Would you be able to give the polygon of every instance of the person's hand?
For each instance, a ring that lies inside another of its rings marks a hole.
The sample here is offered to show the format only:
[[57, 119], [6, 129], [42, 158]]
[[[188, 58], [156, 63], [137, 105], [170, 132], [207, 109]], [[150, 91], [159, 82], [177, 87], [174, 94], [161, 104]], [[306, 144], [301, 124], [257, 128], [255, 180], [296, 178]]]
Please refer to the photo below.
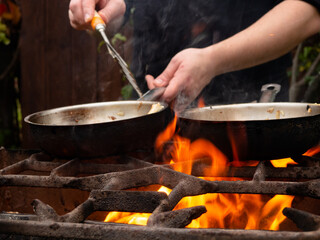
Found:
[[107, 25], [111, 21], [123, 15], [125, 11], [126, 7], [124, 0], [71, 0], [69, 7], [69, 17], [71, 26], [79, 30], [90, 29], [90, 23], [94, 15], [95, 11], [95, 5], [99, 10], [98, 12]]
[[213, 61], [210, 57], [209, 48], [197, 49], [190, 48], [182, 51], [175, 55], [170, 62], [164, 71], [155, 80], [152, 75], [147, 75], [146, 78], [148, 85], [150, 89], [157, 87], [167, 87], [161, 98], [168, 103], [174, 101], [174, 107], [175, 111], [180, 112], [186, 107], [199, 95], [201, 91], [211, 80], [214, 76], [214, 68]]

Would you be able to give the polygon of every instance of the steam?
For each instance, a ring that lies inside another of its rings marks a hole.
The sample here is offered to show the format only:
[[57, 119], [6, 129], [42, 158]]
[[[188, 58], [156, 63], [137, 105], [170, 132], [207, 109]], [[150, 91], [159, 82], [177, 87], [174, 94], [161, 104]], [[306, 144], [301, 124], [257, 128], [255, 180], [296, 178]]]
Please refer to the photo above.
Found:
[[176, 98], [174, 104], [173, 109], [178, 116], [187, 108], [191, 101], [190, 102], [190, 97], [183, 92], [179, 92], [179, 93]]
[[[132, 70], [137, 80], [140, 87], [144, 92], [148, 89], [145, 80], [145, 75], [149, 74], [155, 77], [159, 76], [165, 68], [173, 56], [183, 49], [192, 47], [199, 48], [203, 48], [221, 41], [235, 34], [249, 26], [274, 7], [276, 1], [210, 0], [186, 0], [182, 1], [170, 0], [147, 0], [145, 1], [129, 1], [134, 3], [133, 21], [134, 27], [133, 50]], [[286, 73], [286, 68], [291, 64], [291, 58], [287, 56], [280, 59], [266, 64], [262, 66], [243, 71], [225, 74], [214, 79], [204, 90], [201, 94], [204, 98], [207, 105], [246, 102], [251, 102], [259, 99], [260, 91], [262, 85], [268, 83], [279, 83], [284, 90], [288, 85]], [[181, 111], [181, 109], [190, 104], [190, 100], [182, 91], [178, 96], [175, 103], [176, 109]], [[282, 98], [279, 94], [277, 100], [286, 100], [286, 95]]]
[[177, 96], [175, 100], [173, 105], [173, 109], [178, 116], [180, 116], [183, 112], [185, 110], [189, 108], [193, 108], [197, 107], [197, 100], [193, 101], [192, 101], [193, 99], [189, 96], [194, 96], [195, 95], [191, 93], [191, 95], [190, 94], [186, 94], [184, 91], [180, 91]]

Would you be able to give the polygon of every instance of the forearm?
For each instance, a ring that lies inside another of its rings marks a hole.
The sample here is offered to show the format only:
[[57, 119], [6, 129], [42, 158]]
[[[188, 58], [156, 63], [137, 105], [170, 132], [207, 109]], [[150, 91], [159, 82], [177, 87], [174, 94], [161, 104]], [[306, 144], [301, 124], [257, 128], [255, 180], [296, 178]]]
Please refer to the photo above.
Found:
[[304, 2], [296, 0], [288, 0], [279, 4], [250, 27], [235, 35], [217, 44], [210, 46], [206, 50], [213, 65], [212, 70], [212, 75], [216, 76], [226, 72], [234, 71], [258, 65], [277, 58], [285, 54], [291, 50], [302, 41], [312, 35], [320, 31], [320, 16], [317, 10], [312, 6]]

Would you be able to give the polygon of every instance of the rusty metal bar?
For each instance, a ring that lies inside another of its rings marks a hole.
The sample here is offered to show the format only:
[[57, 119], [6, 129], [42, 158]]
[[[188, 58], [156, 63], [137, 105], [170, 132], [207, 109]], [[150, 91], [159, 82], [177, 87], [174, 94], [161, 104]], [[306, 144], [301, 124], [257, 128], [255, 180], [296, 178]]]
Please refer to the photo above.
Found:
[[29, 157], [21, 161], [14, 164], [8, 166], [0, 170], [0, 175], [11, 174], [18, 174], [24, 171], [29, 170], [39, 171], [46, 172], [50, 172], [55, 168], [62, 164], [57, 162], [52, 162], [52, 158], [49, 156], [43, 153], [36, 153], [34, 154], [33, 154]]
[[94, 203], [94, 207], [95, 211], [112, 211], [131, 212], [148, 213], [152, 213], [157, 206], [159, 205], [161, 200], [167, 199], [167, 195], [162, 192], [142, 191], [105, 191], [95, 190], [90, 193], [90, 198]]
[[10, 236], [10, 234], [16, 234], [18, 233], [22, 235], [52, 238], [99, 239], [117, 240], [122, 239], [140, 239], [149, 240], [160, 239], [187, 240], [210, 240], [214, 239], [219, 240], [229, 240], [233, 239], [246, 240], [253, 240], [257, 239], [262, 240], [281, 240], [285, 239], [290, 240], [316, 240], [320, 239], [320, 231], [299, 232], [283, 231], [248, 230], [218, 229], [187, 229], [154, 227], [132, 226], [128, 227], [120, 224], [107, 224], [65, 223], [58, 223], [47, 221], [37, 222], [39, 221], [5, 220], [0, 219], [0, 233]]
[[320, 216], [312, 214], [307, 212], [292, 208], [286, 208], [283, 210], [283, 214], [290, 219], [301, 229], [305, 231], [314, 231], [318, 229], [320, 229]]
[[253, 176], [253, 180], [251, 181], [257, 182], [261, 182], [265, 180], [265, 174], [266, 176], [265, 172], [266, 173], [265, 161], [261, 161], [258, 165], [256, 170]]
[[[23, 186], [40, 187], [63, 188], [72, 188], [89, 191], [95, 189], [115, 190], [126, 189], [157, 184], [163, 185], [172, 189], [182, 182], [187, 180], [193, 187], [196, 183], [210, 189], [207, 193], [241, 193], [282, 194], [307, 196], [315, 198], [320, 198], [320, 180], [312, 180], [304, 182], [263, 181], [258, 183], [250, 181], [206, 181], [193, 176], [174, 171], [170, 169], [156, 165], [150, 167], [120, 172], [102, 174], [88, 177], [81, 177], [77, 178], [73, 177], [43, 176], [15, 175], [0, 175], [0, 186]], [[196, 193], [190, 193], [190, 197], [196, 194], [204, 194], [203, 190], [200, 190]], [[218, 190], [215, 189], [218, 184]]]
[[53, 208], [37, 199], [32, 202], [33, 207], [34, 211], [40, 220], [48, 220], [58, 222], [70, 222], [77, 223], [82, 222], [91, 214], [96, 211], [114, 211], [127, 212], [148, 213], [152, 213], [160, 203], [162, 201], [168, 198], [166, 194], [162, 192], [153, 192], [147, 191], [143, 192], [137, 191], [105, 191], [95, 190], [91, 192], [89, 197], [86, 201], [70, 212], [60, 217]]
[[150, 227], [157, 227], [176, 228], [183, 228], [190, 224], [193, 219], [197, 219], [199, 217], [203, 214], [207, 212], [205, 206], [195, 206], [197, 207], [186, 208], [178, 210], [165, 212], [151, 215], [148, 220], [148, 224], [146, 224]]
[[320, 198], [320, 179], [315, 180], [311, 180], [306, 182], [291, 182], [269, 181], [260, 182], [250, 181], [213, 181], [218, 185], [218, 189], [215, 193], [238, 193], [261, 194], [270, 194], [274, 195], [276, 194], [285, 195], [289, 195], [306, 196], [314, 198]]
[[[294, 179], [311, 179], [320, 178], [320, 172], [319, 159], [305, 156], [303, 156], [301, 164], [297, 165], [289, 165], [285, 168], [277, 168], [273, 167], [269, 161], [264, 161], [265, 169], [265, 178], [271, 178]], [[244, 166], [240, 167], [229, 167], [228, 170], [225, 174], [218, 176], [213, 174], [205, 176], [209, 177], [231, 177], [248, 178], [252, 178], [256, 170], [257, 166]], [[192, 171], [191, 174], [200, 177], [206, 174], [210, 173], [209, 169], [211, 169], [210, 161], [207, 159], [199, 159], [193, 161]], [[173, 169], [187, 163], [185, 162], [173, 163], [175, 164], [166, 165], [167, 168]], [[314, 165], [311, 164], [314, 163]]]
[[[320, 217], [290, 209], [285, 209], [284, 213], [303, 229], [313, 231], [301, 233], [261, 231], [209, 229], [190, 230], [186, 229], [181, 232], [176, 228], [183, 227], [194, 218], [200, 216], [206, 209], [202, 206], [170, 212], [184, 196], [193, 196], [208, 193], [235, 193], [300, 195], [315, 198], [320, 198], [320, 179], [301, 182], [266, 181], [265, 178], [309, 178], [313, 176], [320, 176], [319, 161], [308, 157], [306, 161], [300, 160], [302, 166], [280, 169], [270, 166], [269, 162], [260, 162], [259, 167], [231, 168], [232, 172], [246, 174], [252, 181], [210, 181], [201, 179], [194, 176], [172, 170], [170, 165], [155, 165], [136, 159], [126, 159], [128, 165], [118, 164], [107, 164], [97, 171], [93, 170], [103, 164], [93, 163], [87, 163], [77, 159], [66, 162], [54, 162], [44, 154], [40, 153], [32, 155], [23, 161], [0, 171], [0, 186], [18, 186], [64, 188], [70, 188], [91, 191], [89, 198], [72, 211], [62, 216], [57, 215], [54, 209], [38, 200], [32, 202], [38, 218], [44, 222], [24, 221], [24, 225], [35, 222], [39, 230], [22, 227], [19, 233], [28, 235], [32, 232], [39, 234], [34, 236], [54, 237], [60, 238], [60, 229], [64, 228], [62, 237], [68, 237], [67, 229], [75, 227], [80, 232], [87, 228], [88, 224], [78, 225], [95, 211], [112, 211], [153, 212], [148, 222], [148, 226], [153, 226], [152, 231], [143, 229], [140, 233], [141, 227], [133, 227], [113, 225], [90, 225], [98, 231], [90, 237], [86, 234], [80, 237], [97, 239], [101, 238], [115, 239], [123, 236], [123, 231], [134, 229], [133, 235], [149, 239], [157, 238], [162, 235], [152, 235], [159, 229], [165, 229], [163, 239], [173, 239], [172, 235], [181, 237], [181, 239], [188, 239], [193, 233], [198, 232], [191, 239], [230, 239], [234, 238], [241, 239], [319, 239], [319, 230]], [[156, 184], [163, 185], [173, 190], [168, 197], [164, 194], [155, 192], [130, 192], [121, 190], [151, 185]], [[50, 176], [17, 175], [27, 169], [52, 171]], [[6, 222], [8, 233], [17, 233], [10, 229], [18, 229], [20, 225], [20, 220]], [[71, 177], [75, 175], [85, 173], [99, 174], [94, 176], [82, 177]], [[47, 228], [54, 230], [47, 233], [37, 232]], [[173, 232], [166, 234], [170, 227], [174, 227]], [[116, 227], [125, 229], [119, 232]], [[104, 235], [106, 230], [111, 236]], [[311, 162], [317, 162], [313, 168]], [[73, 226], [63, 222], [73, 223]], [[129, 232], [127, 237], [132, 238]], [[75, 232], [73, 238], [79, 233]], [[121, 172], [115, 172], [118, 168]], [[303, 225], [307, 222], [307, 226]], [[148, 234], [147, 238], [144, 234]]]

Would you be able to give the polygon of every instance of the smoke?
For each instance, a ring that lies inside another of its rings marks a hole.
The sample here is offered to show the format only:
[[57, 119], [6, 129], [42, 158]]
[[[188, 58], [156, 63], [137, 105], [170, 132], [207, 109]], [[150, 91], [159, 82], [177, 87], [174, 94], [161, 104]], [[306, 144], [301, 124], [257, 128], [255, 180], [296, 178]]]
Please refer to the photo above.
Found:
[[179, 92], [179, 93], [176, 98], [173, 105], [173, 109], [175, 113], [179, 116], [189, 105], [191, 101], [190, 102], [190, 97], [183, 92]]
[[[161, 74], [173, 56], [183, 49], [192, 47], [201, 48], [214, 44], [232, 36], [242, 30], [248, 27], [276, 5], [275, 1], [237, 0], [179, 0], [144, 0], [146, 1], [137, 0], [135, 1], [130, 1], [135, 10], [133, 14], [134, 32], [132, 70], [142, 90], [146, 91], [145, 75], [149, 74], [155, 77]], [[287, 56], [255, 68], [242, 71], [224, 74], [216, 78], [203, 90], [202, 95], [206, 104], [211, 105], [244, 102], [250, 102], [259, 99], [261, 86], [267, 83], [279, 83], [285, 91], [288, 86], [288, 80], [286, 76], [286, 69], [291, 64], [291, 60], [290, 56]], [[184, 94], [180, 93], [177, 98], [175, 105], [183, 106], [190, 102]], [[285, 100], [285, 95], [281, 100]]]

